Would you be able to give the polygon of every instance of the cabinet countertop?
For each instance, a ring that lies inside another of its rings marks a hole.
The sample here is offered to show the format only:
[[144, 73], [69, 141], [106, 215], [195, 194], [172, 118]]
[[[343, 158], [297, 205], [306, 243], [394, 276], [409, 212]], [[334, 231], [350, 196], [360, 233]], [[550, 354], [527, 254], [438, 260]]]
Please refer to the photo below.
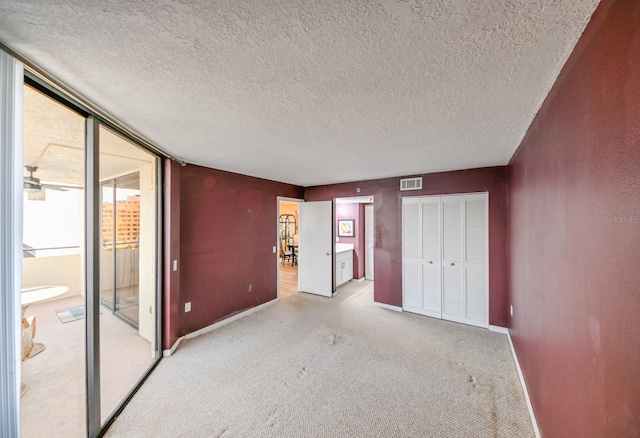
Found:
[[335, 253], [337, 254], [342, 253], [348, 251], [354, 250], [354, 244], [342, 243], [336, 243], [335, 246]]

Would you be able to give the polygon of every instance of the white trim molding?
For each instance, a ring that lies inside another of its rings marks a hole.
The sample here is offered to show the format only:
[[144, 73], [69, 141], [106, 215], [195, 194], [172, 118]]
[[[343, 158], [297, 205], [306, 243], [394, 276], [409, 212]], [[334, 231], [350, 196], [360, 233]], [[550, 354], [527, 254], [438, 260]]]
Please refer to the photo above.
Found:
[[352, 282], [356, 282], [360, 283], [364, 281], [365, 279], [365, 277], [363, 277], [358, 279], [354, 279], [348, 280]]
[[21, 375], [20, 296], [22, 271], [22, 247], [23, 147], [22, 129], [24, 68], [22, 63], [0, 50], [0, 370], [0, 437], [20, 437], [20, 408], [19, 404]]
[[530, 416], [532, 424], [536, 438], [540, 438], [540, 433], [535, 416], [529, 395], [524, 377], [519, 363], [515, 350], [511, 337], [510, 333], [507, 329], [507, 336], [511, 349], [518, 374], [522, 387], [524, 393], [525, 399]]
[[180, 336], [172, 346], [170, 349], [164, 350], [163, 351], [163, 357], [169, 357], [173, 354], [174, 354], [178, 347], [180, 343], [184, 338], [184, 336]]
[[399, 312], [403, 312], [403, 311], [402, 307], [390, 305], [388, 304], [376, 302], [374, 300], [373, 304], [378, 307], [390, 310]]
[[495, 332], [508, 335], [509, 333], [508, 329], [504, 327], [499, 326], [489, 325], [488, 328], [489, 331]]
[[223, 326], [242, 318], [250, 315], [279, 302], [279, 298], [277, 298], [267, 302], [222, 320], [198, 330], [180, 337], [173, 345], [170, 350], [163, 350], [163, 357], [168, 357], [175, 353], [180, 342], [184, 339], [191, 339], [213, 331], [222, 327]]

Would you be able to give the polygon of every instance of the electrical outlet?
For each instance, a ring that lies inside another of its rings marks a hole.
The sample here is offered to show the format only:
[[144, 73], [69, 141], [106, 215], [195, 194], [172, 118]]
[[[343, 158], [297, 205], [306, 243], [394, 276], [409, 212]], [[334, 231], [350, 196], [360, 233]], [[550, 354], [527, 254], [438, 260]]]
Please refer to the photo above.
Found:
[[250, 292], [252, 291], [252, 286], [250, 283], [247, 287], [247, 291]]
[[191, 310], [191, 302], [187, 302], [186, 304], [185, 302], [185, 313], [190, 312]]
[[512, 318], [514, 313], [513, 310], [513, 305], [511, 305], [510, 308], [510, 314]]

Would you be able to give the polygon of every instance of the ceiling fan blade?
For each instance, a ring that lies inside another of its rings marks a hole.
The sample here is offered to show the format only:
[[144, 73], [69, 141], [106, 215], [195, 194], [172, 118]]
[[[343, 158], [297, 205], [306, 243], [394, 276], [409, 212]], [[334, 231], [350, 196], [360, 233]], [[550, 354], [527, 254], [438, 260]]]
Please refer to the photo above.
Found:
[[64, 184], [46, 183], [42, 183], [42, 187], [44, 188], [61, 191], [67, 191], [75, 189], [76, 190], [83, 190], [83, 186], [68, 185]]

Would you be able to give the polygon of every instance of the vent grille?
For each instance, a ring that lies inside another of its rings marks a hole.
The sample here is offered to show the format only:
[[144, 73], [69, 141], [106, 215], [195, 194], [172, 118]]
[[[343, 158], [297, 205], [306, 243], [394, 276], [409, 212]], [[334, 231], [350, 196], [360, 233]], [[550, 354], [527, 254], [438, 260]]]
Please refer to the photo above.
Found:
[[422, 188], [422, 177], [419, 177], [415, 178], [411, 178], [401, 179], [400, 182], [400, 190], [402, 191], [413, 190], [421, 190]]

